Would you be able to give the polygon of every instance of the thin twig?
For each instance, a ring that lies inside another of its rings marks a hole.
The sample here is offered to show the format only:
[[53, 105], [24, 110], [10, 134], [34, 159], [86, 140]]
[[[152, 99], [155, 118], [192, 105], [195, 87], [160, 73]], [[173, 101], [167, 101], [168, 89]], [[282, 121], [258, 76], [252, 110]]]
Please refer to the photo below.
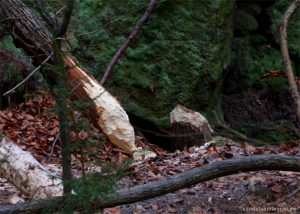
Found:
[[60, 136], [60, 132], [58, 132], [53, 142], [52, 141], [51, 151], [48, 157], [51, 158], [52, 154], [53, 154], [54, 148]]
[[36, 68], [24, 79], [18, 84], [14, 87], [8, 91], [3, 94], [3, 96], [6, 96], [12, 94], [14, 91], [15, 93], [15, 90], [23, 84], [29, 79], [30, 79], [30, 77], [42, 67], [53, 55], [53, 53], [51, 53], [40, 65]]
[[55, 13], [52, 17], [52, 18], [56, 18], [56, 16], [67, 6], [64, 6], [56, 12]]

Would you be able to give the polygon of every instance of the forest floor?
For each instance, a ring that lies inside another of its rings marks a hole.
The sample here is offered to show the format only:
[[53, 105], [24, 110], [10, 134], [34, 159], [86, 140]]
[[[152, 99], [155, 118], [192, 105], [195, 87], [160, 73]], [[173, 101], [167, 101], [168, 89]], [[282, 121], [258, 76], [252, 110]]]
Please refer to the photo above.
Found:
[[[103, 213], [107, 214], [128, 213], [177, 213], [206, 214], [210, 213], [219, 214], [260, 213], [300, 213], [300, 173], [277, 171], [260, 171], [256, 172], [241, 173], [204, 182], [197, 185], [158, 197], [133, 204], [104, 209]], [[226, 138], [216, 137], [211, 141], [200, 147], [193, 147], [171, 153], [147, 142], [143, 137], [137, 137], [136, 145], [154, 151], [158, 156], [154, 158], [134, 161], [130, 163], [125, 176], [118, 181], [119, 187], [127, 187], [163, 179], [205, 164], [235, 157], [247, 156], [257, 154], [271, 154], [300, 156], [300, 142], [296, 141], [285, 144], [255, 147], [245, 142], [238, 143]], [[58, 175], [61, 175], [60, 142], [58, 138], [58, 119], [54, 112], [54, 103], [46, 92], [41, 92], [39, 96], [29, 99], [15, 108], [0, 111], [0, 128], [5, 136], [10, 138], [19, 146], [30, 153], [47, 168]], [[96, 148], [97, 154], [89, 157], [79, 152], [74, 153], [72, 157], [73, 174], [78, 177], [83, 173], [101, 170], [101, 166], [95, 165], [95, 159], [119, 165], [130, 157], [114, 146], [105, 141], [103, 148]], [[5, 204], [14, 203], [20, 200], [30, 201], [30, 199], [23, 195], [4, 179], [0, 179], [0, 206]], [[81, 140], [83, 144], [95, 133], [101, 134], [97, 129], [92, 127], [90, 131], [86, 132], [79, 130], [72, 132], [72, 138]], [[82, 162], [83, 158], [93, 162]], [[76, 112], [74, 118], [78, 118]]]

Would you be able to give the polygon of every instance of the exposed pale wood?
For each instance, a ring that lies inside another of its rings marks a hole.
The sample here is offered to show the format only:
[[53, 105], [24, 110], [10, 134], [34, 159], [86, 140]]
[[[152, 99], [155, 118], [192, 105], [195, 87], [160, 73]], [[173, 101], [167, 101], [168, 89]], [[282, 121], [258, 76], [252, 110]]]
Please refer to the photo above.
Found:
[[23, 150], [16, 145], [11, 141], [6, 138], [3, 138], [0, 143], [0, 158], [1, 162], [0, 167], [0, 177], [5, 178], [19, 190], [30, 198], [38, 199], [62, 195], [63, 188], [61, 179], [55, 176], [39, 163], [30, 153]]
[[125, 151], [131, 153], [137, 149], [135, 145], [135, 139], [134, 130], [132, 126], [130, 125], [128, 116], [117, 100], [103, 87], [99, 84], [96, 79], [89, 75], [87, 73], [83, 68], [79, 66], [74, 59], [69, 56], [65, 56], [65, 61], [70, 67], [68, 71], [69, 87], [79, 100], [88, 103], [92, 103], [89, 105], [90, 111], [90, 116], [93, 121], [104, 131], [112, 143], [113, 143]]
[[[106, 198], [96, 197], [90, 199], [91, 206], [99, 208], [111, 207], [119, 205], [131, 203], [144, 200], [175, 191], [180, 189], [189, 187], [198, 183], [214, 179], [220, 177], [243, 172], [262, 170], [270, 170], [291, 171], [300, 172], [300, 158], [298, 157], [285, 156], [281, 155], [257, 155], [253, 156], [236, 158], [208, 164], [202, 167], [196, 168], [160, 181], [153, 182], [146, 184], [140, 185], [127, 189], [122, 189], [110, 194]], [[51, 204], [58, 208], [63, 202], [62, 196], [49, 199], [34, 201], [29, 204], [25, 203], [0, 207], [0, 213], [3, 214], [13, 213], [11, 214], [24, 213], [27, 211], [34, 213], [40, 213], [47, 205]], [[81, 204], [76, 201], [75, 207], [80, 211]]]
[[212, 135], [213, 131], [208, 122], [206, 118], [198, 112], [192, 110], [185, 107], [181, 105], [177, 105], [172, 111], [170, 115], [171, 130], [174, 135], [171, 142], [172, 142], [171, 146], [173, 150], [178, 149], [182, 149], [186, 146], [190, 147], [196, 145], [200, 146], [212, 139]]

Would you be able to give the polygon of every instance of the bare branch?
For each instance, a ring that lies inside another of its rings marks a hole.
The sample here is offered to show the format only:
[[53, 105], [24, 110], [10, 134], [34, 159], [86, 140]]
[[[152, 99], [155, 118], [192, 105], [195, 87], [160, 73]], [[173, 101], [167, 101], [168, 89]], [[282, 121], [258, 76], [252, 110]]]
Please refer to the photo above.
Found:
[[135, 39], [139, 32], [143, 24], [147, 21], [151, 14], [155, 6], [156, 2], [156, 0], [150, 0], [150, 1], [144, 14], [137, 22], [133, 30], [127, 39], [121, 47], [120, 47], [112, 58], [107, 67], [100, 81], [100, 84], [104, 84], [111, 73], [114, 66], [117, 62], [119, 58], [123, 55], [125, 51], [129, 46], [134, 39]]
[[290, 90], [291, 90], [292, 97], [295, 106], [297, 119], [298, 123], [300, 123], [300, 97], [294, 75], [289, 54], [287, 40], [287, 29], [289, 21], [291, 16], [299, 6], [300, 4], [300, 0], [295, 0], [288, 8], [283, 17], [282, 18], [281, 23], [279, 28], [280, 44], [281, 52], [286, 73]]

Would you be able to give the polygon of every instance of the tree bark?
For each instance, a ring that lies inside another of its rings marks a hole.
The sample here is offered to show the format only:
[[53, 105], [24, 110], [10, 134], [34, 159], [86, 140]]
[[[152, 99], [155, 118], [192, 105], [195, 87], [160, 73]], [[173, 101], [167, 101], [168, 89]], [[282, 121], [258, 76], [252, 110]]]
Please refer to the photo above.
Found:
[[55, 176], [46, 169], [29, 153], [21, 149], [8, 139], [3, 138], [0, 143], [0, 158], [1, 162], [0, 167], [0, 176], [6, 179], [24, 194], [33, 199], [39, 199], [56, 196], [62, 196], [63, 188], [61, 179]]
[[[125, 151], [131, 153], [137, 149], [135, 145], [135, 137], [133, 128], [129, 122], [128, 116], [117, 100], [91, 76], [87, 74], [86, 70], [75, 61], [72, 57], [65, 55], [64, 60], [68, 68], [67, 75], [69, 89], [73, 92], [77, 100], [89, 103], [88, 113], [92, 121], [103, 130], [110, 140], [113, 143]], [[52, 40], [51, 35], [43, 25], [39, 19], [33, 15], [29, 9], [19, 0], [0, 0], [0, 19], [12, 36], [16, 45], [24, 49], [27, 54], [32, 57], [33, 63], [37, 66], [44, 61], [47, 57], [53, 53], [51, 41]], [[58, 81], [57, 74], [53, 71], [47, 71], [44, 75], [47, 79], [49, 83], [54, 85]], [[49, 61], [50, 64], [54, 64], [54, 60], [52, 57]]]
[[141, 28], [145, 22], [149, 19], [150, 15], [151, 15], [156, 3], [156, 0], [150, 0], [150, 1], [143, 16], [138, 20], [133, 30], [130, 34], [126, 41], [124, 43], [117, 51], [112, 58], [107, 67], [100, 81], [101, 84], [104, 84], [108, 78], [111, 73], [114, 66], [117, 62], [119, 58], [123, 55], [125, 51], [129, 46], [132, 42], [137, 36]]
[[[99, 209], [109, 207], [136, 202], [173, 192], [180, 189], [189, 187], [198, 183], [214, 179], [220, 177], [243, 172], [263, 170], [270, 170], [291, 171], [300, 172], [300, 158], [296, 157], [277, 155], [255, 155], [253, 156], [230, 159], [218, 162], [210, 163], [202, 167], [199, 167], [163, 180], [137, 186], [127, 189], [122, 189], [110, 194], [105, 198], [101, 198], [96, 196], [90, 199], [90, 205]], [[48, 199], [34, 201], [29, 204], [25, 203], [5, 206], [0, 208], [0, 214], [12, 213], [12, 214], [29, 212], [36, 213], [40, 213], [48, 205], [54, 206], [53, 208], [59, 208], [64, 201], [63, 197], [57, 197]], [[80, 210], [81, 204], [73, 200], [78, 204], [73, 204], [77, 210]]]
[[289, 54], [287, 40], [287, 29], [290, 17], [300, 5], [300, 0], [295, 0], [288, 8], [283, 17], [282, 18], [281, 23], [279, 28], [280, 44], [281, 52], [285, 69], [285, 70], [287, 77], [289, 86], [294, 104], [295, 107], [297, 120], [298, 124], [300, 124], [300, 97], [294, 75]]

